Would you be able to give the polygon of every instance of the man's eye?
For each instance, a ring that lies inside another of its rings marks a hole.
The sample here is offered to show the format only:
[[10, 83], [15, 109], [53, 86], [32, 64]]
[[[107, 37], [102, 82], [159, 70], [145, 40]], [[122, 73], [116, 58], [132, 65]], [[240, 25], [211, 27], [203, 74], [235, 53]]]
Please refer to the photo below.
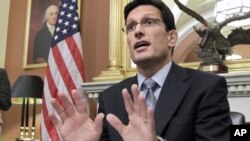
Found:
[[135, 24], [131, 24], [127, 26], [127, 30], [133, 30], [135, 26]]
[[149, 19], [145, 21], [144, 24], [144, 25], [148, 25], [146, 26], [154, 24], [154, 21], [151, 19]]

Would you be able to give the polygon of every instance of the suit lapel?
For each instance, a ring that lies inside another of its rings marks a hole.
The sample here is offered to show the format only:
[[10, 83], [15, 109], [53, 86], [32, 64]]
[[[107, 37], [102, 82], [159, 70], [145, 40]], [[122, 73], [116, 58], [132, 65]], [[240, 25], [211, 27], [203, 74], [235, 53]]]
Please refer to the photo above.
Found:
[[125, 89], [126, 87], [128, 91], [132, 98], [133, 99], [131, 88], [131, 87], [133, 84], [137, 84], [138, 86], [138, 83], [137, 76], [133, 76], [135, 77], [131, 77], [131, 80], [130, 78], [127, 84], [126, 82]]
[[162, 88], [157, 104], [155, 109], [155, 113], [156, 129], [156, 133], [160, 135], [164, 129], [168, 124], [172, 116], [173, 116], [181, 102], [186, 93], [186, 92], [190, 85], [190, 81], [187, 81], [188, 77], [188, 75], [184, 69], [180, 67], [173, 63], [171, 68]]

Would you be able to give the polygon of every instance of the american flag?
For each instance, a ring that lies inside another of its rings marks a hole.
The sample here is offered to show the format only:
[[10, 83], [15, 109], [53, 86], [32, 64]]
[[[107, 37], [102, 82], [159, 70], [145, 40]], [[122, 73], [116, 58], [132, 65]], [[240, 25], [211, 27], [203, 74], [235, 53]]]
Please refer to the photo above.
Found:
[[52, 97], [57, 98], [57, 92], [64, 92], [70, 99], [71, 95], [71, 90], [80, 87], [80, 84], [83, 83], [84, 77], [84, 71], [82, 51], [82, 45], [80, 33], [79, 20], [77, 10], [77, 0], [62, 0], [60, 6], [54, 33], [48, 59], [48, 63], [45, 76], [44, 83], [44, 88], [43, 103], [41, 121], [41, 140], [46, 141], [58, 141], [62, 140], [57, 130], [53, 124], [50, 120], [48, 116], [49, 111], [55, 112], [51, 104], [50, 105], [50, 100]]

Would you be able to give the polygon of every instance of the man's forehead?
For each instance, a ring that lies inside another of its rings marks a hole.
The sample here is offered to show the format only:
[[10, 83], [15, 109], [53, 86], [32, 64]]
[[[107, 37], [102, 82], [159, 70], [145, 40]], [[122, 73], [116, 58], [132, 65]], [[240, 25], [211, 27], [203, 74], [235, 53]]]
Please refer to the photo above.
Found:
[[150, 16], [160, 16], [160, 14], [161, 14], [159, 9], [154, 6], [150, 5], [141, 5], [134, 8], [134, 9], [129, 12], [127, 19], [127, 21], [131, 20], [145, 17]]

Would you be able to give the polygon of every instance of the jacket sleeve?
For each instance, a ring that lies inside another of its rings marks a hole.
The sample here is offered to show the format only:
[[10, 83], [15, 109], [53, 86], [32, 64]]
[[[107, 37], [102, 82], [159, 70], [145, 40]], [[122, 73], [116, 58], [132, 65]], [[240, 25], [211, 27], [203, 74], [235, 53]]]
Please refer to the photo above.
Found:
[[7, 111], [11, 106], [12, 105], [11, 100], [11, 90], [10, 83], [9, 81], [7, 72], [3, 69], [1, 69], [0, 72], [0, 110], [2, 110]]
[[99, 141], [109, 141], [110, 139], [108, 129], [108, 123], [106, 119], [106, 113], [104, 106], [102, 97], [102, 93], [100, 93], [99, 98], [99, 100], [98, 113], [102, 113], [105, 114], [105, 116], [103, 124], [103, 131], [102, 133]]
[[224, 77], [217, 77], [211, 84], [206, 91], [205, 94], [201, 100], [197, 110], [198, 110], [196, 120], [195, 128], [196, 140], [199, 141], [203, 141], [207, 140], [212, 141], [229, 141], [229, 136], [230, 131], [229, 128], [231, 124], [230, 113], [229, 104], [227, 98], [227, 85]]

